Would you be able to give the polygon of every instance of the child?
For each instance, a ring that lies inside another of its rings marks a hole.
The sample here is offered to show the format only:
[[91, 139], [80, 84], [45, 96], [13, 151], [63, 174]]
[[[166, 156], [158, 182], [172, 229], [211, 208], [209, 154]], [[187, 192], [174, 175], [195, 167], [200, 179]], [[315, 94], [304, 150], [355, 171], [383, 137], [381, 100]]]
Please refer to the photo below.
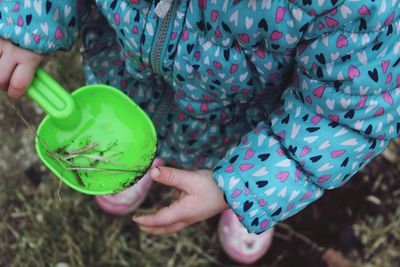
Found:
[[[0, 2], [0, 36], [23, 48], [42, 54], [69, 48], [75, 40], [82, 25], [84, 48], [83, 55], [88, 82], [110, 84], [126, 92], [150, 115], [157, 128], [159, 139], [159, 157], [172, 167], [153, 168], [150, 172], [151, 179], [183, 190], [177, 201], [153, 215], [133, 217], [143, 231], [160, 235], [172, 233], [224, 211], [229, 206], [250, 233], [262, 233], [277, 223], [293, 215], [322, 196], [324, 190], [340, 187], [373, 158], [384, 150], [390, 140], [398, 137], [400, 129], [400, 67], [400, 22], [399, 1], [291, 0], [249, 0], [179, 1], [123, 0], [96, 1], [98, 11], [83, 1], [4, 1]], [[7, 91], [11, 97], [19, 97], [29, 83], [41, 57], [1, 41], [0, 88]], [[224, 212], [220, 233], [221, 241], [229, 254], [243, 263], [255, 261], [269, 245], [256, 245], [257, 250], [248, 249], [249, 257], [245, 261], [240, 241], [228, 239], [236, 236], [229, 212]], [[120, 198], [129, 202], [136, 193], [133, 188]], [[97, 198], [99, 202], [118, 202], [118, 196]], [[271, 231], [257, 239], [269, 244]]]

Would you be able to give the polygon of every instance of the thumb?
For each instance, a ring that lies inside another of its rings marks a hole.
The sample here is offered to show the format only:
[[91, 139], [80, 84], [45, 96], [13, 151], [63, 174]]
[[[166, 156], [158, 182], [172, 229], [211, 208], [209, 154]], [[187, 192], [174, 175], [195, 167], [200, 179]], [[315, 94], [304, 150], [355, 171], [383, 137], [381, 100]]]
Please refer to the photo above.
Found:
[[169, 167], [159, 166], [161, 167], [155, 167], [151, 169], [150, 174], [151, 177], [154, 181], [183, 190], [183, 191], [187, 191], [188, 188], [189, 190], [190, 184], [190, 176], [193, 176], [193, 172], [173, 168]]

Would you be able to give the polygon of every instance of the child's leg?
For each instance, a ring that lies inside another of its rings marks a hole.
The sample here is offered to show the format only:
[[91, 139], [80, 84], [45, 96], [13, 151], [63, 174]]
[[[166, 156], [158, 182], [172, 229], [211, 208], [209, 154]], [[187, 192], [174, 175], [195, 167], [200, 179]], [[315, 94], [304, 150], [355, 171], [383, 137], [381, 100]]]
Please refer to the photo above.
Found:
[[237, 262], [243, 264], [252, 264], [262, 257], [267, 251], [271, 245], [273, 234], [273, 228], [259, 235], [253, 234], [249, 234], [242, 224], [239, 221], [234, 213], [229, 209], [222, 213], [219, 224], [219, 230], [218, 228], [220, 242], [227, 255]]

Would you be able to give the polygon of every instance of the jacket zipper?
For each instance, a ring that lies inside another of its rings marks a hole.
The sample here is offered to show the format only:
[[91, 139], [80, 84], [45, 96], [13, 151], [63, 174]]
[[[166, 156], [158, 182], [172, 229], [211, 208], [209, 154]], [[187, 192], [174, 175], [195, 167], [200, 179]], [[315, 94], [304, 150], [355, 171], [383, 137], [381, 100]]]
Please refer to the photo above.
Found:
[[173, 8], [169, 8], [167, 13], [164, 18], [160, 18], [161, 22], [161, 24], [158, 28], [156, 35], [155, 45], [151, 54], [151, 60], [150, 58], [151, 65], [153, 69], [157, 74], [161, 74], [161, 56], [163, 49], [165, 41], [167, 37], [166, 35], [168, 32], [170, 21], [174, 18], [173, 14], [175, 14], [177, 5], [175, 0], [173, 4], [172, 2]]

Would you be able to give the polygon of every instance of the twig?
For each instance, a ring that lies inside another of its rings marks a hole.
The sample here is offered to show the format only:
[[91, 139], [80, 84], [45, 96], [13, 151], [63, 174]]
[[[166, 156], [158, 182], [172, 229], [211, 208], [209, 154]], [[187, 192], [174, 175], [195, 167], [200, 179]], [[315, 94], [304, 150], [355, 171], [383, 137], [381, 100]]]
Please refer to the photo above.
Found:
[[302, 241], [308, 245], [313, 249], [321, 253], [323, 253], [326, 249], [326, 248], [321, 246], [314, 242], [306, 236], [300, 233], [295, 230], [289, 225], [281, 222], [282, 223], [277, 224], [276, 227], [279, 228], [286, 230], [288, 232], [289, 236], [293, 236], [298, 239]]

